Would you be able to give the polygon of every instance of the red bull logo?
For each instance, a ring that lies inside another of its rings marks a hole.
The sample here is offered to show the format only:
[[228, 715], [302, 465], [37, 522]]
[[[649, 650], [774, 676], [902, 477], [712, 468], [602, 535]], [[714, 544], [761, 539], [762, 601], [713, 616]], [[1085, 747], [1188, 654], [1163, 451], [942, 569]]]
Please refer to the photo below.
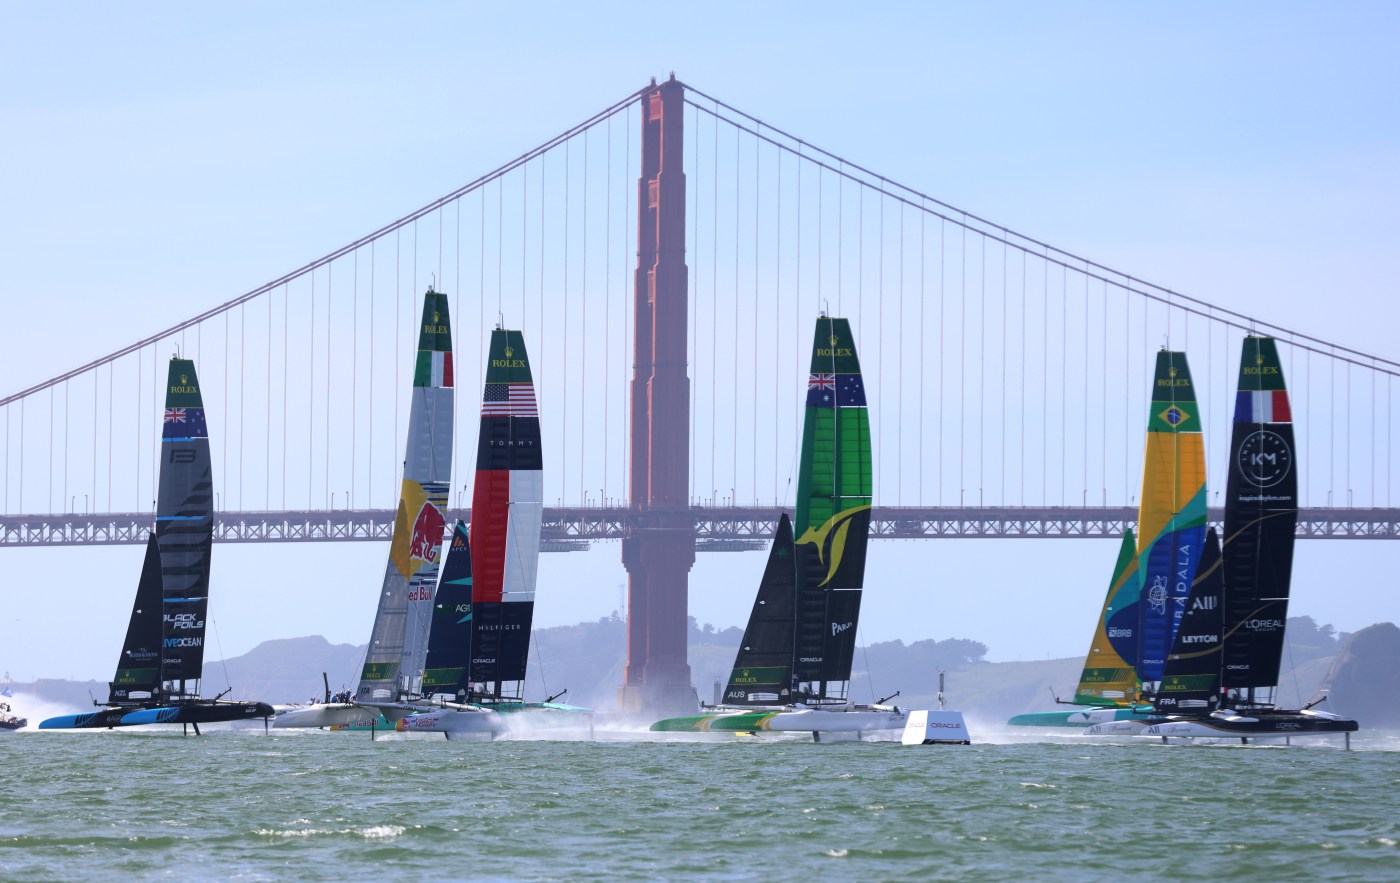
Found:
[[413, 525], [409, 549], [410, 558], [417, 559], [432, 563], [437, 560], [444, 532], [445, 520], [440, 511], [433, 504], [425, 502], [421, 507]]

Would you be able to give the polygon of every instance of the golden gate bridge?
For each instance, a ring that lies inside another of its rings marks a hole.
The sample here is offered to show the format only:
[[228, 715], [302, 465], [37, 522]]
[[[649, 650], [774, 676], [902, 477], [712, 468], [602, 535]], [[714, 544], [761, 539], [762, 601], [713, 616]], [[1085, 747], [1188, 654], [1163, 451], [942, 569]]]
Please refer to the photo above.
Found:
[[[875, 538], [1116, 537], [1133, 522], [1153, 350], [1166, 345], [1187, 352], [1197, 381], [1210, 464], [1224, 463], [1240, 337], [1251, 332], [1281, 340], [1302, 453], [1300, 537], [1400, 539], [1400, 512], [1393, 505], [1392, 385], [1400, 364], [1169, 289], [958, 208], [835, 154], [674, 79], [647, 85], [454, 191], [245, 293], [0, 400], [4, 426], [0, 546], [143, 543], [154, 511], [161, 362], [176, 350], [198, 362], [214, 440], [219, 542], [387, 540], [394, 519], [417, 300], [429, 285], [450, 294], [461, 388], [478, 387], [488, 332], [499, 321], [525, 330], [535, 358], [546, 453], [545, 549], [559, 552], [620, 539], [637, 609], [660, 631], [684, 622], [686, 575], [695, 552], [752, 549], [771, 536], [778, 511], [791, 500], [810, 321], [821, 310], [849, 317], [858, 337], [871, 407], [875, 470]], [[459, 408], [451, 514], [462, 517], [475, 450], [474, 408]]]

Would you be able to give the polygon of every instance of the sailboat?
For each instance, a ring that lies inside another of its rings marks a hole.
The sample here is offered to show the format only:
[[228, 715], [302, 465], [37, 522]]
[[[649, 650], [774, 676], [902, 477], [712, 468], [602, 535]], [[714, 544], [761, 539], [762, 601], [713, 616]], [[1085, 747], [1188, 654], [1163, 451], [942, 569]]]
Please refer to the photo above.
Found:
[[[460, 523], [456, 526], [434, 609], [422, 693], [437, 700], [439, 708], [403, 718], [397, 728], [406, 732], [443, 732], [449, 739], [463, 733], [497, 733], [506, 727], [501, 715], [527, 711], [592, 713], [586, 709], [553, 702], [524, 702], [523, 688], [527, 667], [537, 578], [543, 508], [543, 468], [539, 413], [533, 380], [522, 332], [497, 327], [491, 334], [483, 392], [477, 460], [469, 533]], [[532, 714], [532, 724], [544, 719]]]
[[193, 724], [198, 734], [198, 724], [272, 717], [274, 709], [266, 703], [201, 698], [199, 687], [202, 675], [212, 544], [214, 499], [207, 422], [193, 361], [176, 357], [170, 360], [163, 418], [156, 523], [149, 538], [124, 645], [106, 705], [94, 711], [51, 718], [41, 722], [40, 729], [102, 728], [155, 723]]
[[[721, 704], [698, 714], [662, 720], [650, 725], [653, 732], [808, 732], [819, 742], [825, 734], [869, 735], [905, 729], [910, 720], [909, 710], [880, 703], [855, 705], [848, 695], [861, 597], [872, 500], [872, 456], [868, 411], [858, 358], [848, 320], [824, 315], [817, 319], [807, 393], [795, 522], [781, 514], [765, 571]], [[925, 740], [963, 743], [969, 740], [960, 713], [939, 710], [919, 720], [936, 737]]]
[[1300, 709], [1279, 708], [1275, 698], [1284, 641], [1297, 520], [1298, 468], [1290, 405], [1275, 339], [1248, 335], [1244, 340], [1231, 443], [1223, 539], [1218, 575], [1191, 608], [1201, 607], [1205, 629], [1183, 630], [1193, 653], [1179, 639], [1154, 705], [1167, 718], [1154, 721], [1143, 731], [1148, 736], [1237, 737], [1348, 734], [1358, 729], [1358, 722], [1308, 706]]
[[382, 717], [389, 724], [422, 706], [421, 681], [446, 522], [444, 515], [450, 486], [453, 444], [453, 357], [447, 295], [429, 288], [424, 297], [409, 413], [409, 421], [401, 491], [379, 600], [359, 684], [349, 701], [332, 701], [286, 711], [275, 718], [274, 728], [325, 727], [375, 722]]
[[1131, 530], [1125, 536], [1073, 703], [1087, 707], [1014, 716], [1010, 725], [1091, 727], [1089, 733], [1137, 733], [1148, 723], [1152, 706], [1141, 699], [1157, 689], [1170, 646], [1185, 611], [1202, 552], [1206, 518], [1205, 459], [1200, 417], [1185, 353], [1165, 349], [1157, 353], [1149, 412], [1136, 546]]

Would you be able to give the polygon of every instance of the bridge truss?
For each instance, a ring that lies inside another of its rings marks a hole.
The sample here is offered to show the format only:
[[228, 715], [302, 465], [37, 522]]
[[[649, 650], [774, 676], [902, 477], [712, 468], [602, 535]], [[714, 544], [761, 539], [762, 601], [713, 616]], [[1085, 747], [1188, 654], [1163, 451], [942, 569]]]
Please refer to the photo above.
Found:
[[[1014, 539], [1117, 539], [1128, 529], [1136, 529], [1136, 509], [1131, 507], [875, 507], [870, 530], [873, 539], [948, 539], [987, 538]], [[389, 541], [396, 513], [388, 509], [269, 512], [223, 512], [215, 516], [216, 543]], [[0, 547], [97, 546], [145, 544], [154, 520], [146, 513], [69, 514], [0, 516]], [[630, 529], [647, 527], [647, 514], [624, 507], [566, 507], [545, 509], [542, 535], [544, 552], [582, 551], [595, 542], [621, 540]], [[692, 506], [690, 513], [699, 552], [747, 551], [764, 547], [776, 528], [777, 510], [761, 507]], [[1400, 540], [1400, 508], [1306, 508], [1301, 510], [1297, 534], [1300, 539]], [[470, 509], [448, 511], [448, 520], [470, 521]], [[1209, 511], [1210, 524], [1220, 528], [1224, 511], [1218, 508]]]

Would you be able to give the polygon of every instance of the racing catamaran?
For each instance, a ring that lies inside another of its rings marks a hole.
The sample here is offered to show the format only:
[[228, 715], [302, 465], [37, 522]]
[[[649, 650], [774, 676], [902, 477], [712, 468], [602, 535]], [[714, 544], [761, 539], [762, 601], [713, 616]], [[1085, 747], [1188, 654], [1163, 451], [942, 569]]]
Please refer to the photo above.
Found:
[[1144, 735], [1166, 737], [1237, 737], [1247, 742], [1250, 737], [1345, 734], [1348, 744], [1358, 722], [1312, 707], [1318, 703], [1298, 709], [1279, 708], [1275, 696], [1283, 650], [1298, 513], [1298, 468], [1290, 405], [1275, 339], [1248, 335], [1244, 340], [1231, 443], [1224, 526], [1224, 543], [1217, 575], [1192, 602], [1191, 613], [1199, 614], [1204, 627], [1182, 630], [1154, 704], [1159, 716], [1142, 729]]
[[[592, 713], [588, 710], [553, 702], [524, 702], [523, 693], [531, 638], [543, 510], [543, 468], [539, 412], [532, 374], [522, 332], [497, 327], [491, 334], [483, 392], [476, 468], [469, 533], [459, 522], [454, 531], [433, 615], [422, 693], [440, 706], [402, 719], [397, 728], [407, 732], [443, 732], [449, 739], [464, 733], [497, 733], [506, 728], [503, 716], [528, 711]], [[530, 723], [577, 721], [578, 715], [530, 715]]]
[[155, 526], [149, 539], [124, 645], [105, 706], [94, 711], [51, 718], [40, 723], [40, 729], [105, 728], [143, 724], [174, 723], [193, 725], [198, 734], [198, 724], [272, 717], [274, 708], [265, 703], [201, 698], [199, 688], [202, 673], [212, 547], [214, 498], [207, 421], [193, 361], [176, 357], [170, 360], [164, 410]]
[[447, 295], [430, 289], [425, 294], [416, 356], [402, 486], [379, 602], [358, 687], [349, 701], [319, 703], [278, 714], [274, 728], [325, 727], [375, 722], [381, 715], [389, 724], [422, 706], [421, 681], [445, 524], [444, 514], [450, 485], [453, 436], [453, 357]]
[[[861, 598], [872, 501], [872, 456], [868, 411], [860, 366], [848, 320], [823, 315], [817, 320], [807, 395], [795, 523], [781, 514], [765, 572], [721, 704], [700, 714], [666, 719], [650, 725], [653, 732], [806, 732], [819, 742], [824, 735], [841, 733], [861, 737], [891, 732], [896, 740], [909, 722], [909, 710], [881, 703], [855, 704], [848, 695]], [[960, 713], [939, 710], [920, 721], [935, 737], [923, 741], [967, 743], [967, 732]]]

